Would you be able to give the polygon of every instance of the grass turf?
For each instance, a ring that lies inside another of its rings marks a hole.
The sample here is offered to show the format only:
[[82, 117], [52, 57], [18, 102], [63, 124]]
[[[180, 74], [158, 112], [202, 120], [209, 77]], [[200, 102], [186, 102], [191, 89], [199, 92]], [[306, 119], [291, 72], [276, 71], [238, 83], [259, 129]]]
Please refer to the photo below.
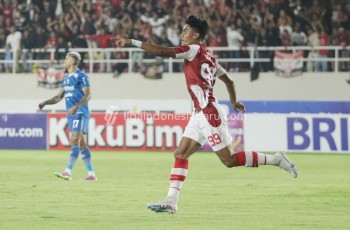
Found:
[[225, 168], [213, 153], [196, 153], [190, 159], [188, 177], [180, 195], [179, 208], [177, 215], [169, 215], [165, 213], [154, 213], [146, 209], [147, 202], [157, 201], [167, 195], [169, 173], [173, 163], [172, 153], [144, 152], [93, 152], [93, 161], [99, 181], [82, 181], [86, 174], [82, 161], [78, 160], [74, 169], [72, 181], [65, 181], [55, 177], [53, 173], [64, 168], [69, 153], [62, 151], [40, 151], [0, 150], [0, 229], [154, 229], [267, 229], [318, 229], [348, 229], [350, 225], [348, 214], [350, 209], [350, 178], [349, 155], [313, 154], [290, 154], [289, 158], [296, 163], [300, 175], [296, 180], [277, 167], [265, 166], [258, 168], [246, 168], [242, 167], [230, 169]]

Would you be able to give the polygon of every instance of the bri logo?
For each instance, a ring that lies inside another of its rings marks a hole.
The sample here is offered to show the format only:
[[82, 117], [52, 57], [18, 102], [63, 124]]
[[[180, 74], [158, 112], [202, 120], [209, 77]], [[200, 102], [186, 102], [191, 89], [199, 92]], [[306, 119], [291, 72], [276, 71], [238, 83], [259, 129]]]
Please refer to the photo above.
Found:
[[316, 117], [308, 119], [301, 117], [291, 117], [287, 119], [288, 139], [288, 149], [295, 150], [303, 150], [307, 149], [311, 147], [314, 150], [323, 150], [322, 146], [326, 147], [333, 151], [341, 150], [342, 151], [349, 151], [349, 126], [348, 119], [345, 117], [334, 118], [322, 117]]

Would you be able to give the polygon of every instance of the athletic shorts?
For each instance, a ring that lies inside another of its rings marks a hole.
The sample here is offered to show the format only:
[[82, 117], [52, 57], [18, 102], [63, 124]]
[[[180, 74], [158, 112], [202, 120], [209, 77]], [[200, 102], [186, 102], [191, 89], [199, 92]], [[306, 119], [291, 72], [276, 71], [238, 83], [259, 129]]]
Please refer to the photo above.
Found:
[[224, 148], [228, 146], [232, 143], [232, 137], [229, 132], [226, 113], [221, 106], [217, 103], [212, 103], [205, 108], [199, 112], [194, 112], [191, 117], [189, 122], [186, 127], [183, 136], [190, 138], [196, 141], [202, 145], [207, 141], [211, 147], [215, 152]]
[[83, 116], [69, 116], [68, 119], [68, 123], [69, 129], [71, 133], [74, 132], [82, 132], [83, 134], [87, 134], [88, 132], [88, 128], [89, 118], [87, 118]]

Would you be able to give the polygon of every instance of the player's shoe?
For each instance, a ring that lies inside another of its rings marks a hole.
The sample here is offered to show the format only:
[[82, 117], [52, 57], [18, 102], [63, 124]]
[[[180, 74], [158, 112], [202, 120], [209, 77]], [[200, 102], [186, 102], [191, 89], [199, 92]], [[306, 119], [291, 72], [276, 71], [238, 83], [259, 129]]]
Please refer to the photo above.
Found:
[[63, 171], [64, 172], [58, 173], [59, 172], [54, 173], [54, 175], [62, 179], [67, 180], [71, 180], [72, 179], [71, 175], [67, 172]]
[[93, 175], [88, 175], [88, 176], [84, 178], [84, 180], [89, 181], [96, 181], [97, 179], [97, 177]]
[[166, 212], [170, 214], [175, 214], [177, 210], [177, 205], [173, 202], [172, 202], [167, 199], [160, 201], [153, 204], [147, 204], [148, 209], [155, 212]]
[[278, 166], [283, 169], [289, 173], [295, 178], [296, 178], [298, 174], [297, 171], [296, 166], [288, 159], [287, 155], [283, 152], [278, 152], [275, 154], [281, 158], [281, 160]]

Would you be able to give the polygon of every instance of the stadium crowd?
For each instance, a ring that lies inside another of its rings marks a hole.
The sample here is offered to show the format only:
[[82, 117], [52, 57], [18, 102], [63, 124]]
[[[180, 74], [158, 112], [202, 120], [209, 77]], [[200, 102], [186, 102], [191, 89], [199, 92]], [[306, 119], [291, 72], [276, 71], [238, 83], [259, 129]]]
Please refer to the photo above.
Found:
[[[25, 61], [31, 59], [37, 60], [50, 58], [48, 54], [31, 52], [35, 48], [51, 48], [68, 50], [70, 48], [107, 48], [114, 47], [113, 38], [120, 37], [132, 37], [136, 39], [171, 46], [179, 46], [182, 26], [186, 17], [192, 13], [208, 21], [211, 30], [205, 41], [209, 47], [232, 47], [238, 50], [219, 52], [215, 55], [224, 58], [233, 58], [248, 57], [249, 53], [243, 48], [261, 46], [327, 46], [332, 45], [344, 47], [350, 45], [350, 1], [346, 0], [189, 0], [133, 0], [129, 1], [115, 0], [0, 0], [0, 48], [5, 48], [6, 52], [0, 54], [2, 60], [11, 60], [13, 56], [12, 50], [16, 53], [19, 60], [16, 72], [33, 72], [33, 65]], [[323, 62], [311, 62], [304, 66], [309, 71], [327, 71], [333, 68], [331, 63]], [[93, 54], [95, 59], [128, 58], [127, 53], [115, 52], [102, 52]], [[121, 72], [127, 65], [106, 63], [99, 66], [99, 72]], [[332, 57], [333, 53], [326, 49], [317, 51], [306, 51], [304, 56], [321, 58]], [[243, 71], [249, 69], [249, 64], [229, 62], [225, 67], [231, 71]], [[133, 58], [138, 67], [137, 71], [142, 69], [142, 59], [144, 54], [135, 53]], [[255, 53], [256, 57], [268, 58], [273, 55], [273, 51], [260, 51]], [[350, 62], [340, 62], [340, 71], [350, 71]], [[1, 64], [0, 72], [10, 72], [12, 64]], [[340, 57], [350, 57], [350, 50], [344, 49], [340, 51]], [[271, 63], [266, 63], [261, 66], [263, 72], [272, 70]], [[55, 52], [55, 60], [63, 59], [66, 52]]]

